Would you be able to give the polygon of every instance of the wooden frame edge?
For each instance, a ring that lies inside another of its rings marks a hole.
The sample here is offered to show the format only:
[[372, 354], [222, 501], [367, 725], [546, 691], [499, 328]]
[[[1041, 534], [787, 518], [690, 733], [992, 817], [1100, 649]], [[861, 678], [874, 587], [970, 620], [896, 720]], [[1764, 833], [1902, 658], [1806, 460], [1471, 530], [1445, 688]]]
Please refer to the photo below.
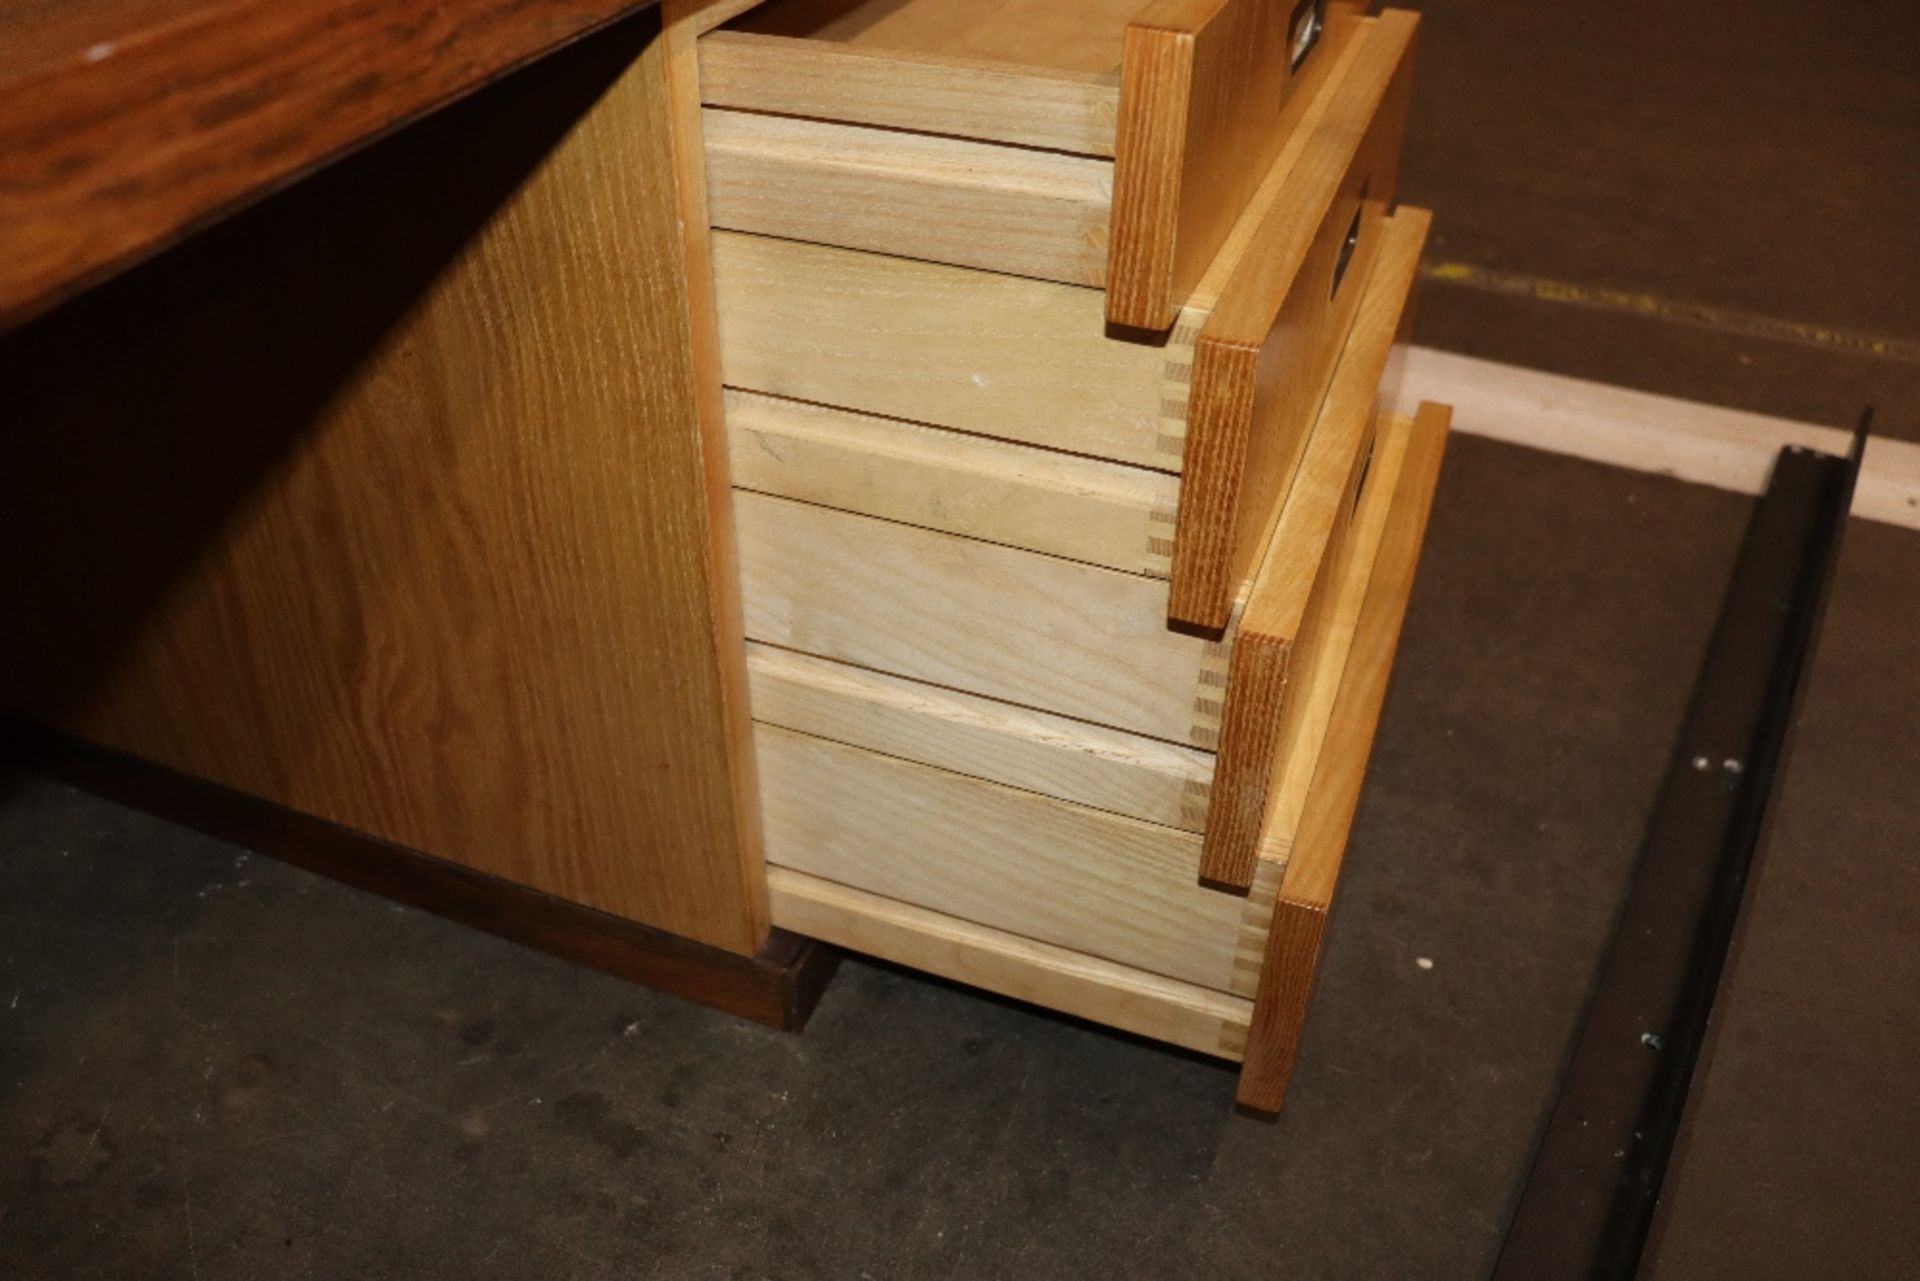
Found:
[[1130, 23], [1124, 34], [1106, 286], [1106, 314], [1109, 325], [1144, 331], [1162, 331], [1174, 323], [1178, 308], [1173, 299], [1176, 245], [1194, 44], [1193, 33]]
[[775, 1028], [797, 1032], [804, 1026], [838, 964], [837, 950], [785, 931], [771, 930], [756, 956], [741, 956], [465, 867], [121, 752], [12, 719], [0, 717], [0, 761], [9, 767], [35, 772], [330, 879], [621, 978]]
[[679, 210], [690, 351], [707, 518], [703, 532], [712, 586], [710, 624], [723, 701], [728, 762], [736, 816], [735, 854], [748, 895], [747, 933], [754, 946], [763, 948], [771, 927], [749, 700], [740, 576], [733, 518], [733, 501], [711, 249], [696, 39], [702, 32], [753, 6], [757, 0], [663, 0], [661, 35], [668, 127], [673, 156], [675, 198]]
[[1275, 1116], [1284, 1105], [1312, 991], [1336, 881], [1363, 790], [1367, 766], [1388, 689], [1391, 666], [1415, 580], [1446, 443], [1451, 410], [1424, 402], [1416, 415], [1413, 436], [1363, 612], [1315, 778], [1315, 795], [1310, 799], [1284, 875], [1266, 947], [1236, 1102], [1248, 1112]]

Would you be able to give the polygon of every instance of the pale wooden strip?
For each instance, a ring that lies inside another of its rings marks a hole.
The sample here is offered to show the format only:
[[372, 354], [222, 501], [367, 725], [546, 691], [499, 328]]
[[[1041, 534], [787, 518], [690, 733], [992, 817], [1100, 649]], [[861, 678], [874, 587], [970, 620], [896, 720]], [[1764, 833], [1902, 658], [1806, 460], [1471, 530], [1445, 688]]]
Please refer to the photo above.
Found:
[[1388, 221], [1410, 68], [1406, 14], [1390, 10], [1357, 41], [1359, 57], [1331, 94], [1332, 102], [1256, 234], [1257, 249], [1226, 284], [1197, 341], [1185, 453], [1186, 486], [1176, 540], [1171, 606], [1173, 617], [1203, 626], [1220, 626], [1237, 585], [1251, 571], [1265, 544], [1263, 534], [1288, 487], [1302, 441], [1312, 424], [1392, 227], [1409, 234], [1411, 210]]
[[707, 107], [704, 112], [709, 202], [713, 226], [1081, 285], [1100, 286], [1105, 280], [1113, 166], [1105, 160], [932, 135]]
[[774, 922], [781, 928], [1005, 996], [1236, 1062], [1242, 1057], [1252, 1002], [1010, 934], [776, 866], [767, 870]]
[[736, 495], [736, 522], [747, 635], [752, 639], [1167, 740], [1210, 747], [1223, 675], [1217, 645], [1167, 629], [1163, 581], [739, 490]]
[[755, 643], [748, 643], [748, 669], [755, 720], [1145, 821], [1199, 833], [1203, 831], [1214, 758], [1206, 752]]
[[1286, 1094], [1325, 935], [1328, 913], [1357, 808], [1421, 551], [1447, 435], [1447, 408], [1425, 403], [1417, 411], [1393, 504], [1311, 789], [1268, 932], [1248, 1049], [1236, 1098], [1245, 1106], [1268, 1112], [1279, 1111]]
[[1216, 804], [1201, 873], [1223, 884], [1245, 887], [1254, 868], [1276, 756], [1294, 732], [1303, 705], [1293, 697], [1323, 644], [1329, 597], [1337, 590], [1339, 568], [1373, 440], [1375, 408], [1396, 336], [1402, 331], [1428, 215], [1405, 206], [1393, 217], [1376, 275], [1369, 285], [1329, 390], [1278, 510], [1259, 524], [1269, 532], [1235, 640], [1221, 731], [1221, 754], [1214, 785]]
[[733, 482], [744, 488], [1128, 571], [1165, 577], [1179, 482], [1166, 473], [733, 389], [726, 392]]
[[1030, 938], [1220, 991], [1230, 991], [1237, 977], [1243, 915], [1270, 905], [1202, 888], [1194, 877], [1199, 841], [1193, 834], [1129, 819], [762, 724], [755, 731], [769, 862]]
[[1273, 758], [1265, 817], [1257, 846], [1261, 860], [1283, 863], [1289, 858], [1351, 652], [1354, 638], [1384, 533], [1395, 502], [1412, 428], [1409, 420], [1398, 419], [1382, 424], [1377, 435], [1362, 497], [1346, 542], [1346, 557], [1337, 574], [1316, 659], [1293, 694], [1299, 711], [1280, 752]]
[[713, 234], [723, 374], [727, 385], [1174, 471], [1180, 455], [1161, 450], [1160, 415], [1165, 356], [1161, 346], [1107, 338], [1100, 291], [849, 250], [721, 231]]
[[[1683, 400], [1426, 348], [1409, 350], [1395, 411], [1404, 414], [1422, 397], [1454, 403], [1456, 431], [1745, 493], [1762, 492], [1779, 449], [1791, 445], [1844, 456], [1850, 444], [1850, 434], [1839, 429]], [[1857, 517], [1920, 530], [1920, 445], [1878, 437], [1869, 442], [1851, 512]]]
[[1114, 155], [1119, 96], [1117, 78], [1111, 75], [1017, 66], [725, 30], [700, 41], [702, 92], [709, 105], [882, 126], [1110, 158]]

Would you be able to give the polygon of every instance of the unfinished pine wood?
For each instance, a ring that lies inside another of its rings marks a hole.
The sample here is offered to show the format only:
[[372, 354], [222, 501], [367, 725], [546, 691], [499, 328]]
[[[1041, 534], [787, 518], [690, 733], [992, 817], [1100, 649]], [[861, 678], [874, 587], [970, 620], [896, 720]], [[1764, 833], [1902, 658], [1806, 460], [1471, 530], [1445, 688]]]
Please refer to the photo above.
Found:
[[1201, 875], [1222, 886], [1245, 887], [1253, 872], [1276, 755], [1306, 703], [1292, 694], [1322, 637], [1342, 547], [1355, 507], [1355, 494], [1366, 469], [1383, 377], [1410, 307], [1420, 248], [1430, 219], [1424, 212], [1408, 208], [1395, 215], [1381, 265], [1370, 282], [1346, 348], [1272, 531], [1234, 640], [1215, 782], [1216, 797], [1232, 797], [1233, 806], [1214, 805]]
[[1415, 420], [1399, 484], [1311, 790], [1287, 868], [1268, 939], [1237, 1097], [1241, 1105], [1272, 1114], [1283, 1105], [1297, 1051], [1333, 896], [1358, 803], [1425, 532], [1446, 438], [1449, 410], [1424, 404]]
[[1257, 963], [1279, 874], [1277, 866], [1247, 898], [1219, 894], [1199, 886], [1193, 876], [1198, 841], [1192, 834], [1078, 806], [762, 724], [756, 727], [769, 862], [993, 928], [1219, 991], [1250, 996], [1257, 983]]
[[1265, 0], [1158, 0], [1142, 9], [1125, 33], [1108, 285], [1108, 319], [1116, 324], [1157, 330], [1169, 326], [1215, 256], [1303, 113], [1306, 104], [1356, 29], [1356, 16], [1348, 5], [1331, 6], [1317, 41], [1296, 68], [1293, 64], [1294, 6]]
[[48, 316], [0, 348], [8, 405], [0, 443], [0, 528], [31, 556], [1, 556], [0, 702], [29, 718], [491, 875], [747, 956], [765, 934], [764, 879], [748, 835], [756, 795], [728, 729], [746, 705], [729, 697], [730, 666], [745, 666], [716, 552], [731, 540], [699, 422], [688, 254], [677, 197], [665, 50], [655, 18], [645, 16], [558, 54]]
[[732, 389], [726, 395], [734, 483], [744, 488], [1128, 571], [1166, 577], [1179, 481], [1166, 473]]
[[783, 115], [866, 124], [1107, 158], [1114, 155], [1119, 92], [1115, 78], [1097, 73], [1010, 66], [933, 55], [878, 51], [855, 45], [723, 30], [700, 41], [703, 100], [710, 105]]
[[1119, 69], [1124, 28], [1144, 6], [1145, 0], [886, 0], [771, 0], [736, 22], [736, 29], [894, 52], [1003, 63], [1034, 68], [1116, 75]]
[[1178, 351], [1106, 337], [1102, 296], [1097, 290], [718, 230], [713, 236], [723, 371], [727, 385], [1169, 470], [1180, 466], [1180, 441], [1163, 433], [1162, 398], [1170, 367], [1189, 359]]
[[1090, 286], [1105, 282], [1113, 165], [1106, 160], [888, 129], [709, 108], [705, 112], [709, 204], [716, 227]]
[[747, 635], [755, 640], [1187, 745], [1213, 747], [1227, 659], [1225, 646], [1169, 630], [1165, 624], [1165, 584], [1145, 577], [744, 491], [735, 504]]
[[1210, 753], [910, 680], [750, 642], [747, 659], [756, 721], [1145, 821], [1197, 833], [1204, 829], [1214, 758]]
[[1243, 1055], [1251, 1008], [1249, 1001], [996, 930], [777, 866], [768, 870], [773, 914], [781, 928], [1047, 1008], [1236, 1062]]
[[1172, 616], [1199, 627], [1223, 627], [1236, 588], [1258, 558], [1382, 243], [1385, 211], [1391, 202], [1411, 68], [1410, 50], [1418, 18], [1391, 10], [1364, 31], [1357, 56], [1339, 83], [1331, 105], [1288, 177], [1286, 197], [1265, 210], [1257, 240], [1261, 247], [1222, 289], [1197, 340], [1186, 432], [1186, 472], [1173, 572]]

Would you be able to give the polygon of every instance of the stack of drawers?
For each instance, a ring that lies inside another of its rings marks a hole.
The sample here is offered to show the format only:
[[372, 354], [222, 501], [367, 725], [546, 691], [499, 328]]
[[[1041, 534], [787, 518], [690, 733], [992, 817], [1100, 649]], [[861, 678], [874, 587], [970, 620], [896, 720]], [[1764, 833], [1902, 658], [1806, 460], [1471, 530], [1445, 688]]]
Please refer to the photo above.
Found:
[[1277, 1108], [1438, 472], [1447, 413], [1429, 406], [1411, 423], [1380, 415], [1429, 217], [1392, 201], [1416, 19], [1305, 0], [767, 0], [698, 45], [716, 302], [773, 921], [786, 928], [1245, 1064], [1242, 1101]]

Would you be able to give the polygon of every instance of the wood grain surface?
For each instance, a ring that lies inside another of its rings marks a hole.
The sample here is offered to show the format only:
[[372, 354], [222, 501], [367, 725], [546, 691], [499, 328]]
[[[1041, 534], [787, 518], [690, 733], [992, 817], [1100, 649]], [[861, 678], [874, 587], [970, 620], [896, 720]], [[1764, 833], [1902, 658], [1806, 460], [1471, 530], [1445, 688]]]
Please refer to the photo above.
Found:
[[1236, 590], [1260, 554], [1373, 267], [1392, 196], [1411, 65], [1408, 53], [1417, 23], [1412, 15], [1391, 10], [1360, 33], [1358, 50], [1277, 199], [1264, 211], [1256, 238], [1260, 248], [1224, 286], [1196, 342], [1186, 437], [1186, 476], [1175, 546], [1171, 616], [1206, 629], [1223, 626]]
[[[744, 658], [712, 549], [729, 544], [711, 468], [725, 441], [702, 448], [688, 279], [657, 18], [648, 14], [562, 52], [0, 341], [0, 376], [13, 398], [0, 446], [0, 523], [10, 544], [36, 553], [0, 558], [0, 591], [13, 619], [0, 633], [0, 703], [30, 718], [518, 884], [745, 955], [758, 951], [767, 928], [758, 849], [748, 845], [753, 797], [726, 725], [744, 714]], [[739, 664], [740, 699], [730, 697], [728, 665]]]
[[1106, 275], [1108, 213], [1112, 195], [1112, 162], [1097, 158], [853, 124], [708, 108], [705, 121], [710, 208], [715, 227], [1082, 285], [1100, 286]]
[[799, 0], [771, 0], [735, 22], [736, 28], [753, 32], [835, 42], [862, 48], [1118, 76], [1125, 26], [1144, 5], [1142, 0]]
[[732, 389], [726, 395], [734, 483], [741, 488], [1162, 578], [1168, 570], [1179, 480], [1159, 471]]
[[1423, 540], [1446, 440], [1450, 410], [1424, 404], [1415, 420], [1398, 487], [1324, 745], [1268, 935], [1246, 1055], [1236, 1098], [1244, 1108], [1277, 1113], [1284, 1103], [1342, 860], [1357, 807]]
[[774, 913], [782, 928], [1016, 999], [1234, 1061], [1242, 1057], [1252, 1007], [1249, 1001], [1022, 937], [780, 867], [768, 870]]
[[863, 124], [1108, 158], [1114, 154], [1119, 94], [1114, 78], [1100, 74], [1004, 65], [924, 54], [877, 50], [850, 44], [722, 30], [700, 41], [703, 101], [713, 106]]
[[1277, 874], [1244, 899], [1200, 887], [1193, 877], [1198, 841], [1191, 833], [1144, 823], [761, 724], [757, 728], [769, 862], [996, 929], [1219, 991], [1252, 996]]
[[1199, 833], [1204, 829], [1214, 758], [1210, 753], [941, 687], [751, 642], [748, 662], [756, 721], [1149, 822]]
[[1396, 340], [1406, 331], [1420, 250], [1431, 218], [1410, 206], [1395, 214], [1379, 269], [1370, 281], [1330, 389], [1289, 486], [1235, 632], [1220, 739], [1221, 753], [1201, 875], [1216, 884], [1245, 888], [1253, 874], [1275, 763], [1306, 703], [1296, 696], [1322, 642], [1361, 483], [1366, 478], [1381, 390]]
[[457, 0], [447, 4], [422, 0], [38, 0], [0, 10], [0, 273], [0, 331], [14, 325], [253, 199], [634, 9], [640, 0]]
[[1224, 647], [1165, 627], [1165, 583], [1131, 574], [744, 491], [735, 496], [747, 634], [754, 640], [1186, 745], [1212, 748], [1226, 661]]
[[1292, 6], [1267, 0], [1154, 0], [1126, 27], [1108, 272], [1108, 320], [1117, 325], [1156, 330], [1169, 326], [1205, 272], [1356, 28], [1355, 6], [1331, 5], [1322, 33], [1297, 69], [1292, 65]]
[[1391, 516], [1413, 429], [1411, 419], [1383, 419], [1377, 427], [1361, 499], [1341, 548], [1340, 557], [1312, 656], [1298, 655], [1302, 677], [1293, 687], [1283, 746], [1272, 761], [1265, 817], [1258, 839], [1259, 858], [1284, 864], [1291, 855], [1348, 661], [1387, 522]]
[[1107, 337], [1102, 294], [1097, 290], [719, 230], [713, 236], [724, 378], [726, 385], [1170, 470], [1179, 468], [1179, 442], [1163, 435], [1162, 409], [1171, 353], [1164, 346]]

